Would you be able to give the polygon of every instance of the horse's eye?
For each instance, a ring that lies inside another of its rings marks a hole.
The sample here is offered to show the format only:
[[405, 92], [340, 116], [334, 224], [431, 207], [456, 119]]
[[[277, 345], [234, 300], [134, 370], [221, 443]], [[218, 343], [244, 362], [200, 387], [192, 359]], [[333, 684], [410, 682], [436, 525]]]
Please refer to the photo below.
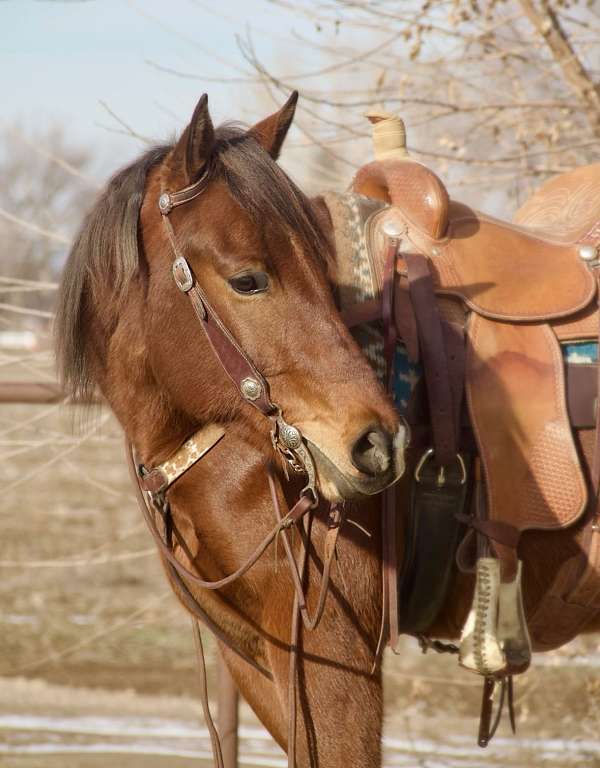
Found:
[[236, 276], [229, 279], [229, 283], [235, 291], [241, 294], [254, 294], [264, 292], [268, 286], [268, 275], [263, 272], [256, 272], [252, 273], [244, 273]]

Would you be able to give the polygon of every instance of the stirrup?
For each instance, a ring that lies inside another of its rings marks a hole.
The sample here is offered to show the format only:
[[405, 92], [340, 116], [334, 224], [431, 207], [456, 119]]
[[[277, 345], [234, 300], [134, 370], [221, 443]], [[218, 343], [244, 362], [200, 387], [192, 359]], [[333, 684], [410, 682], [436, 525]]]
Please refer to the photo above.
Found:
[[459, 661], [462, 666], [486, 677], [502, 674], [519, 674], [527, 669], [531, 660], [531, 644], [524, 613], [521, 584], [522, 574], [522, 562], [518, 561], [517, 572], [513, 581], [502, 583], [500, 576], [501, 562], [494, 557], [482, 557], [477, 560], [475, 593], [472, 606], [461, 635]]

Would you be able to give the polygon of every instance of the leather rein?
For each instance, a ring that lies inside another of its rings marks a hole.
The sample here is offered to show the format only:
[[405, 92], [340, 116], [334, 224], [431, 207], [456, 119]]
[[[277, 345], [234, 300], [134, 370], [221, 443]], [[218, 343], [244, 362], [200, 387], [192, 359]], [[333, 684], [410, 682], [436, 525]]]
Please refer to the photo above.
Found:
[[[288, 767], [296, 766], [296, 711], [300, 620], [308, 631], [316, 628], [322, 616], [328, 592], [329, 579], [339, 533], [343, 520], [343, 507], [334, 503], [330, 506], [318, 600], [313, 614], [309, 613], [304, 585], [314, 510], [319, 503], [314, 462], [300, 430], [283, 419], [281, 408], [272, 402], [267, 381], [242, 349], [211, 305], [188, 262], [181, 252], [169, 214], [175, 208], [197, 198], [207, 188], [210, 169], [206, 169], [198, 181], [177, 192], [161, 192], [158, 205], [174, 258], [171, 271], [178, 289], [187, 296], [217, 359], [243, 399], [271, 422], [271, 439], [275, 455], [281, 459], [286, 477], [289, 471], [306, 476], [306, 483], [292, 509], [282, 510], [280, 505], [275, 470], [272, 462], [267, 465], [266, 474], [275, 518], [273, 527], [246, 560], [235, 572], [215, 581], [206, 580], [182, 564], [175, 554], [178, 547], [193, 561], [187, 546], [174, 524], [168, 498], [168, 490], [185, 472], [211, 450], [226, 433], [216, 425], [208, 425], [193, 435], [166, 461], [150, 470], [138, 462], [133, 444], [126, 442], [127, 459], [139, 506], [176, 592], [193, 617], [192, 622], [200, 669], [202, 706], [210, 735], [215, 765], [220, 768], [224, 766], [219, 737], [209, 710], [204, 654], [199, 627], [199, 620], [226, 646], [268, 679], [273, 679], [271, 673], [237, 645], [208, 614], [190, 590], [190, 586], [202, 589], [217, 590], [229, 585], [246, 574], [260, 559], [269, 546], [281, 536], [294, 591], [290, 639], [290, 661], [288, 685]], [[300, 530], [300, 557], [296, 559], [287, 531], [295, 526]]]

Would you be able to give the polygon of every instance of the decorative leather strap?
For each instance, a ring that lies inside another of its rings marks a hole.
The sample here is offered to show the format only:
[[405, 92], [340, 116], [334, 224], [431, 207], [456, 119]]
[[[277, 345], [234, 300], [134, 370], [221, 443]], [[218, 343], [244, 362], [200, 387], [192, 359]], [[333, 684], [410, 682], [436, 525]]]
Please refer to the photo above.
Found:
[[210, 424], [192, 435], [175, 453], [171, 454], [167, 460], [155, 467], [146, 474], [141, 474], [141, 483], [146, 490], [152, 493], [162, 493], [215, 446], [225, 434], [224, 428], [215, 424]]

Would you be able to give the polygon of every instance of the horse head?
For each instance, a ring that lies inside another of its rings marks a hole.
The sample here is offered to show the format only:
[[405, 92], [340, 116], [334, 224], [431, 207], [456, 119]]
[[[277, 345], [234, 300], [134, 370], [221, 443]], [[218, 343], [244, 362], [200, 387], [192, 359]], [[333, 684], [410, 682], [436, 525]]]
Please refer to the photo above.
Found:
[[[57, 324], [59, 358], [64, 380], [78, 393], [98, 384], [143, 458], [163, 454], [204, 423], [245, 423], [250, 440], [268, 450], [269, 432], [261, 415], [240, 396], [172, 276], [173, 259], [181, 254], [221, 322], [267, 383], [271, 402], [304, 436], [316, 461], [319, 490], [331, 501], [378, 493], [402, 474], [405, 434], [392, 405], [342, 321], [335, 305], [329, 274], [335, 256], [328, 231], [313, 202], [306, 198], [276, 162], [294, 115], [296, 94], [280, 110], [248, 130], [230, 124], [214, 129], [205, 95], [200, 100], [189, 124], [175, 145], [153, 149], [114, 177], [85, 222], [69, 258], [63, 278]], [[158, 202], [162, 195], [197, 187], [201, 178], [201, 192], [170, 211], [167, 228]]]

